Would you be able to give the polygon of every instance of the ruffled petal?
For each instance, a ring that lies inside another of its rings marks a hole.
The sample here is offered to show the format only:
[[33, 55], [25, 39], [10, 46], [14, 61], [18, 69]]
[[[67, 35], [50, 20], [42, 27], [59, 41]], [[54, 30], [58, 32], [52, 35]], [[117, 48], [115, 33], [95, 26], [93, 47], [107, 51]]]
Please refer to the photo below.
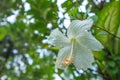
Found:
[[55, 46], [60, 48], [63, 47], [70, 45], [70, 40], [61, 33], [58, 29], [59, 28], [52, 30], [52, 31], [49, 37], [48, 38], [48, 43]]
[[82, 20], [73, 20], [70, 24], [67, 31], [67, 36], [70, 38], [75, 37], [81, 34], [82, 31], [89, 30], [93, 23], [93, 20], [91, 19], [88, 19], [84, 20], [80, 21]]
[[69, 47], [63, 47], [65, 48], [61, 48], [59, 51], [58, 55], [55, 66], [56, 68], [63, 69], [67, 68], [69, 66], [66, 66], [62, 65], [62, 63], [63, 59], [67, 57], [70, 53], [70, 49], [72, 48]]
[[78, 36], [77, 39], [78, 43], [89, 49], [98, 51], [104, 48], [100, 42], [96, 39], [94, 38], [96, 37], [92, 36], [92, 34], [86, 31], [85, 31], [81, 34], [83, 35]]
[[76, 45], [75, 52], [76, 50], [75, 57], [74, 64], [77, 69], [80, 70], [81, 69], [86, 70], [91, 67], [93, 62], [94, 62], [94, 58], [92, 52], [88, 49], [81, 46], [77, 43]]

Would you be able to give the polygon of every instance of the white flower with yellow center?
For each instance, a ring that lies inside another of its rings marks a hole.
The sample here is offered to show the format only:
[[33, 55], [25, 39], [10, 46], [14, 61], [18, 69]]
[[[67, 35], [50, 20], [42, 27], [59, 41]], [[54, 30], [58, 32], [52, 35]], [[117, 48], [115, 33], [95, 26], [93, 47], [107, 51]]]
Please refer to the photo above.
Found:
[[94, 61], [94, 58], [92, 53], [91, 50], [95, 50], [98, 51], [102, 49], [103, 47], [99, 41], [94, 38], [96, 37], [93, 37], [91, 33], [87, 31], [91, 28], [91, 27], [93, 23], [93, 20], [91, 19], [87, 19], [82, 21], [80, 20], [73, 20], [70, 24], [67, 30], [67, 36], [63, 35], [59, 30], [58, 28], [53, 30], [48, 38], [48, 42], [53, 45], [60, 48], [57, 59], [56, 64], [56, 68], [64, 69], [68, 67], [69, 65], [73, 63], [78, 70], [81, 69], [85, 70], [91, 66]]

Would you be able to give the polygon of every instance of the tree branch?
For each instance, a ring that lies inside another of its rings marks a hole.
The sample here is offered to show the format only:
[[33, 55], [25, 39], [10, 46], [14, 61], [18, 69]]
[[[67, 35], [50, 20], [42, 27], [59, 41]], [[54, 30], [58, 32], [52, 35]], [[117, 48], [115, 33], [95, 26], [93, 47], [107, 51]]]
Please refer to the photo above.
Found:
[[93, 25], [93, 26], [98, 28], [108, 33], [114, 37], [118, 38], [119, 40], [120, 38], [120, 37], [108, 31], [107, 30], [100, 27], [96, 25]]

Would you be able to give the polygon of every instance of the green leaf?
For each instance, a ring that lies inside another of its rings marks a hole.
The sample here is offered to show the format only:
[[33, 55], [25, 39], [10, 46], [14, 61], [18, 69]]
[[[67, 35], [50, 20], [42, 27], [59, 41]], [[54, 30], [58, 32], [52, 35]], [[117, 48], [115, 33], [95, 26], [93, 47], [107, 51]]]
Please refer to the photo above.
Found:
[[[97, 25], [102, 28], [115, 35], [120, 37], [120, 31], [119, 27], [120, 23], [120, 10], [119, 6], [120, 8], [119, 4], [120, 6], [120, 1], [114, 1], [110, 3], [100, 11], [99, 12], [97, 15], [98, 15], [98, 20]], [[115, 46], [117, 50], [119, 47], [120, 49], [120, 46], [114, 44], [114, 43], [119, 44], [117, 43], [116, 43], [115, 37], [114, 37], [111, 35], [106, 35], [106, 37], [105, 35], [103, 39], [103, 37], [99, 37], [102, 43], [109, 49], [111, 53], [119, 53], [115, 51]], [[120, 42], [120, 40], [118, 41], [117, 42]]]
[[96, 59], [101, 61], [105, 59], [105, 55], [104, 51], [98, 51], [100, 52], [96, 51], [93, 51], [94, 55], [94, 56]]
[[120, 9], [119, 8], [120, 2], [116, 1], [115, 1], [111, 3], [107, 6], [101, 11], [100, 12], [98, 15], [98, 20], [99, 18], [98, 25], [104, 28], [110, 32], [114, 34], [116, 33], [119, 27], [120, 22], [119, 24], [120, 20]]
[[109, 34], [105, 31], [102, 31], [97, 34], [98, 35], [105, 35]]
[[94, 22], [95, 24], [98, 20], [98, 16], [95, 15], [90, 17]]
[[109, 63], [108, 61], [108, 65], [111, 67], [115, 67], [115, 65], [116, 65], [114, 61], [110, 61]]
[[[114, 45], [115, 43], [115, 47], [114, 48], [116, 53], [119, 53], [120, 51], [120, 39], [116, 38], [115, 41]], [[119, 28], [116, 34], [120, 36], [120, 25]]]
[[72, 9], [69, 11], [68, 12], [69, 15], [75, 17], [78, 13], [78, 7], [77, 7], [73, 9]]
[[73, 4], [72, 0], [67, 0], [69, 1], [65, 1], [62, 5], [63, 8], [67, 8], [70, 9], [73, 5]]
[[0, 40], [1, 40], [6, 36], [7, 32], [3, 27], [0, 27]]

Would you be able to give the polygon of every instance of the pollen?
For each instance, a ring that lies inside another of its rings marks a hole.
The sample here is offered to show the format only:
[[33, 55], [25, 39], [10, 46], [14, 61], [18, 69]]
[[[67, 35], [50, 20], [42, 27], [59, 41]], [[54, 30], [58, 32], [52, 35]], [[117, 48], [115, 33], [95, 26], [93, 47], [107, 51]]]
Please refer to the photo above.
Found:
[[63, 58], [63, 59], [61, 63], [63, 67], [66, 67], [74, 62], [74, 58], [73, 57], [69, 58], [70, 57], [67, 57]]

